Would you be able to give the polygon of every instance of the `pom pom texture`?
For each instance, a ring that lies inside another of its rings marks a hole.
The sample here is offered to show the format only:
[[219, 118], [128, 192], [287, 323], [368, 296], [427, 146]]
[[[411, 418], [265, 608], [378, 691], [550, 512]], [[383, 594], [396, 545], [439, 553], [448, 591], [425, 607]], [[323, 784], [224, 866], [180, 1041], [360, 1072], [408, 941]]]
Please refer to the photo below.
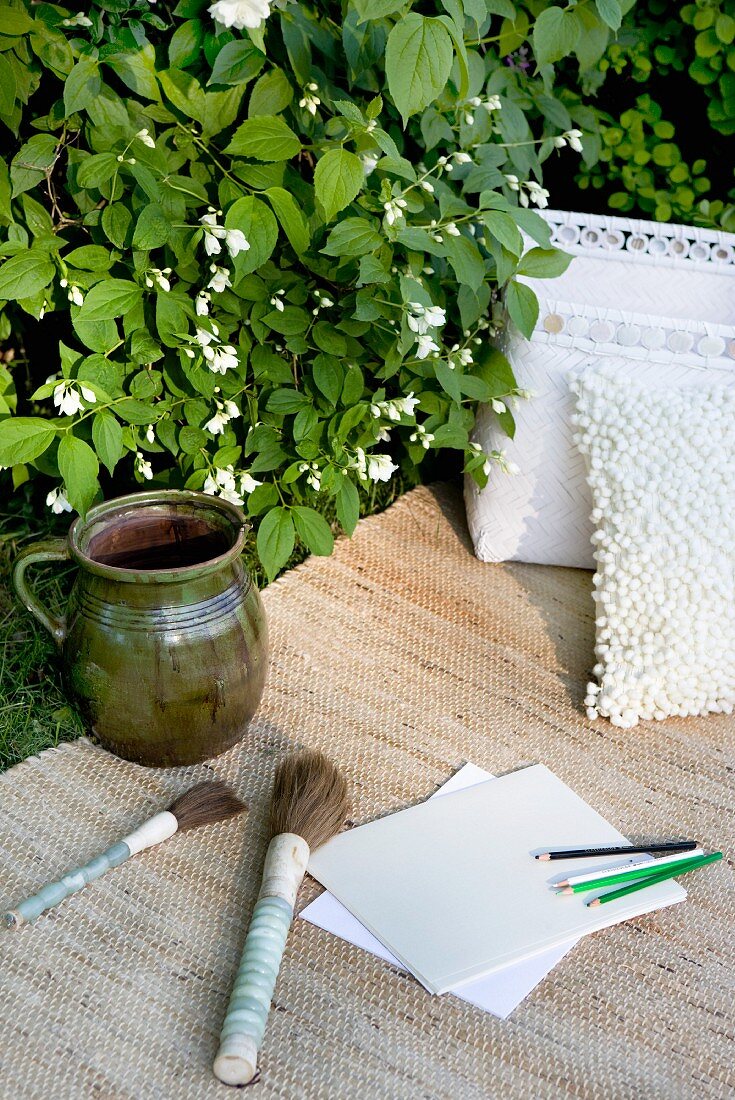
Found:
[[610, 365], [589, 368], [569, 382], [576, 401], [574, 441], [586, 459], [593, 502], [597, 662], [586, 700], [589, 717], [607, 716], [614, 725], [628, 729], [643, 720], [733, 711], [735, 696], [735, 386], [712, 383], [696, 387], [656, 387], [616, 376]]

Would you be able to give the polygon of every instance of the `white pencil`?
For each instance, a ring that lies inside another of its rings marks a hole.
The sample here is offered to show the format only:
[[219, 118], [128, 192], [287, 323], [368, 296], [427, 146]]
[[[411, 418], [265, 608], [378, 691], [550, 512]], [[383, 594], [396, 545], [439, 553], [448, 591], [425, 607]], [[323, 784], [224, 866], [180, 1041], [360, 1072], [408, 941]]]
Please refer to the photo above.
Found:
[[647, 867], [652, 871], [657, 870], [662, 866], [697, 857], [703, 854], [701, 847], [694, 850], [675, 854], [648, 861], [627, 861], [623, 864], [619, 864], [605, 869], [573, 876], [552, 885], [561, 888], [566, 888], [562, 891], [572, 893], [572, 886], [586, 882], [600, 879], [639, 867]]

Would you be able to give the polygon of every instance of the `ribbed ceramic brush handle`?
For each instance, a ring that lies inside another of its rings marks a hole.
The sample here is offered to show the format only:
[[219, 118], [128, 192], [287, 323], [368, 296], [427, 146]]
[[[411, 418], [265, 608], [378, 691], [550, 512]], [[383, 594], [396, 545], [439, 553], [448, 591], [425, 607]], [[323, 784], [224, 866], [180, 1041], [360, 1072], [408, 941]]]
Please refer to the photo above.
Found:
[[220, 1044], [213, 1068], [216, 1077], [227, 1085], [243, 1085], [249, 1083], [256, 1074], [258, 1056], [266, 1026], [272, 998], [293, 916], [295, 900], [308, 863], [309, 849], [305, 841], [294, 834], [282, 834], [272, 840], [267, 854], [259, 899], [255, 906], [220, 1037]]
[[61, 879], [47, 884], [35, 894], [21, 902], [13, 909], [3, 914], [3, 922], [7, 928], [14, 929], [28, 923], [34, 923], [38, 917], [110, 870], [119, 866], [134, 854], [172, 836], [178, 828], [178, 822], [174, 815], [166, 810], [151, 818], [132, 833], [83, 865], [65, 874]]
[[104, 852], [83, 865], [67, 873], [59, 880], [49, 883], [34, 895], [21, 902], [12, 910], [4, 914], [4, 923], [9, 928], [16, 928], [27, 923], [34, 923], [41, 914], [54, 907], [73, 894], [111, 869], [120, 865], [130, 857], [131, 853], [127, 845], [122, 841], [113, 845]]

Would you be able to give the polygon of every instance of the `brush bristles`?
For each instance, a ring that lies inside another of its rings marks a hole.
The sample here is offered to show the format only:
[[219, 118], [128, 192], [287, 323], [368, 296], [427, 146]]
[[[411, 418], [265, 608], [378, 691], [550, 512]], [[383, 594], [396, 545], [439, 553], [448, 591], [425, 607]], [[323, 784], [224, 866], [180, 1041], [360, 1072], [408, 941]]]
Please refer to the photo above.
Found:
[[168, 809], [177, 819], [179, 832], [221, 821], [236, 815], [246, 809], [245, 805], [225, 783], [219, 780], [211, 780], [198, 784], [182, 795]]
[[337, 834], [344, 822], [349, 810], [346, 781], [336, 767], [321, 752], [303, 751], [285, 756], [276, 769], [270, 812], [270, 828], [272, 837], [284, 833], [293, 833], [303, 838], [313, 851]]

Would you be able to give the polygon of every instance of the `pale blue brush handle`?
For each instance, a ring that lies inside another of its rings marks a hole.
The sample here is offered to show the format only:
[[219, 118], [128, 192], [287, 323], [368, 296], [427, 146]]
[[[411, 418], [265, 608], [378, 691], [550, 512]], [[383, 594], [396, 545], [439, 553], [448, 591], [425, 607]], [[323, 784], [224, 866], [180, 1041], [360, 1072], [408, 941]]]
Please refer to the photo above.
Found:
[[254, 1056], [261, 1046], [276, 982], [288, 934], [293, 918], [293, 906], [282, 897], [262, 897], [256, 904], [220, 1037], [220, 1046], [215, 1065], [215, 1071], [219, 1077], [218, 1067], [229, 1058], [238, 1058], [245, 1047], [252, 1051], [253, 1059], [252, 1070], [255, 1071]]
[[12, 910], [3, 914], [3, 921], [7, 927], [12, 928], [25, 923], [33, 923], [39, 916], [111, 869], [120, 865], [130, 857], [131, 853], [127, 844], [121, 840], [82, 866], [66, 874], [59, 880], [46, 885], [34, 895], [21, 902]]

